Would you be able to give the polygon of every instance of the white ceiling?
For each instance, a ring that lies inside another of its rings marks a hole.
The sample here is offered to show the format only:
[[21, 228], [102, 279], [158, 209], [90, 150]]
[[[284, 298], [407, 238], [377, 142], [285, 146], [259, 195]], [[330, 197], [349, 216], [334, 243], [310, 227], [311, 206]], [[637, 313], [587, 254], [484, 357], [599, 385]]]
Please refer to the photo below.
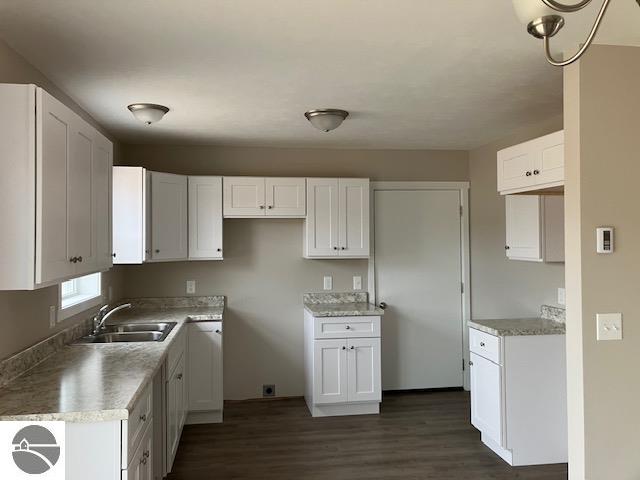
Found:
[[[562, 113], [562, 72], [544, 63], [541, 43], [528, 35], [516, 19], [509, 0], [18, 0], [3, 0], [0, 7], [0, 36], [50, 78], [123, 142], [136, 143], [196, 143], [238, 145], [421, 149], [468, 149], [501, 137], [515, 129]], [[634, 0], [614, 0], [597, 40], [601, 43], [640, 45], [640, 9]], [[326, 107], [345, 108], [352, 114], [339, 130], [326, 134], [313, 129], [302, 115], [307, 109]], [[554, 41], [554, 45], [570, 49], [584, 37], [600, 1], [596, 0], [588, 12], [567, 16], [568, 27]], [[135, 102], [153, 102], [168, 105], [172, 110], [160, 123], [147, 127], [134, 120], [125, 105]]]

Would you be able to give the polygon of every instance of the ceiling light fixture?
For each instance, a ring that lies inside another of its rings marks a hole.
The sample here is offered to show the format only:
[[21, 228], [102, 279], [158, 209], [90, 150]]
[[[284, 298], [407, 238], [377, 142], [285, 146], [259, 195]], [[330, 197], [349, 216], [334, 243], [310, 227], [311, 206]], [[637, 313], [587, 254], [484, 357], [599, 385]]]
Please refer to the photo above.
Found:
[[[576, 54], [565, 60], [555, 60], [550, 51], [549, 39], [559, 32], [565, 24], [564, 17], [558, 13], [572, 13], [581, 10], [590, 4], [592, 0], [582, 0], [574, 4], [567, 5], [555, 0], [513, 0], [514, 8], [518, 17], [527, 27], [527, 31], [533, 36], [543, 40], [545, 54], [548, 62], [552, 65], [563, 67], [572, 63], [579, 59], [590, 46], [601, 24], [603, 18], [611, 0], [604, 0], [595, 21], [587, 38]], [[636, 2], [640, 5], [640, 0], [636, 0]]]
[[169, 108], [163, 105], [148, 103], [135, 103], [127, 106], [135, 118], [143, 122], [148, 125], [150, 125], [162, 119], [167, 112], [169, 112]]
[[322, 131], [327, 132], [331, 131], [339, 127], [342, 123], [349, 115], [348, 111], [337, 109], [316, 109], [308, 111], [304, 114], [308, 121], [316, 128]]

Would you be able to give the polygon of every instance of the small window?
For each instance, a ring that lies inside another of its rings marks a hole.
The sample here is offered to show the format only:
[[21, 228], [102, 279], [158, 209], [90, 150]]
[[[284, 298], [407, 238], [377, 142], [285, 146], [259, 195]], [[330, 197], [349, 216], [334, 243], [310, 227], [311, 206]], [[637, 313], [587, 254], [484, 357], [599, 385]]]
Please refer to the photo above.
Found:
[[90, 308], [94, 307], [102, 302], [101, 284], [101, 273], [95, 273], [63, 282], [60, 286], [60, 311], [59, 318], [60, 320], [68, 318]]

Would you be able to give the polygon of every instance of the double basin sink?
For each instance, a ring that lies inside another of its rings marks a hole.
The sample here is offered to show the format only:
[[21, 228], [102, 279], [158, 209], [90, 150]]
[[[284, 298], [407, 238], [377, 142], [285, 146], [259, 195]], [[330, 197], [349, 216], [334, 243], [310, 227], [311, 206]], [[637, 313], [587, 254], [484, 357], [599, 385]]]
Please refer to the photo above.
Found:
[[175, 326], [177, 322], [160, 322], [158, 323], [138, 323], [107, 325], [103, 326], [95, 335], [89, 335], [79, 339], [74, 343], [79, 344], [111, 343], [132, 342], [159, 342], [164, 340]]

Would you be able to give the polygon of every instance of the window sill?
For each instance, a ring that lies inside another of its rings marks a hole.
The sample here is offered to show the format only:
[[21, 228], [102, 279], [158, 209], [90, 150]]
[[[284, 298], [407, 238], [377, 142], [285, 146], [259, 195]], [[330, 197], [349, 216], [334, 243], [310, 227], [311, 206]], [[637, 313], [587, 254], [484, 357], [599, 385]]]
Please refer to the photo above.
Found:
[[74, 299], [74, 303], [64, 308], [61, 308], [58, 313], [58, 322], [62, 321], [99, 305], [103, 302], [103, 295], [79, 295]]

